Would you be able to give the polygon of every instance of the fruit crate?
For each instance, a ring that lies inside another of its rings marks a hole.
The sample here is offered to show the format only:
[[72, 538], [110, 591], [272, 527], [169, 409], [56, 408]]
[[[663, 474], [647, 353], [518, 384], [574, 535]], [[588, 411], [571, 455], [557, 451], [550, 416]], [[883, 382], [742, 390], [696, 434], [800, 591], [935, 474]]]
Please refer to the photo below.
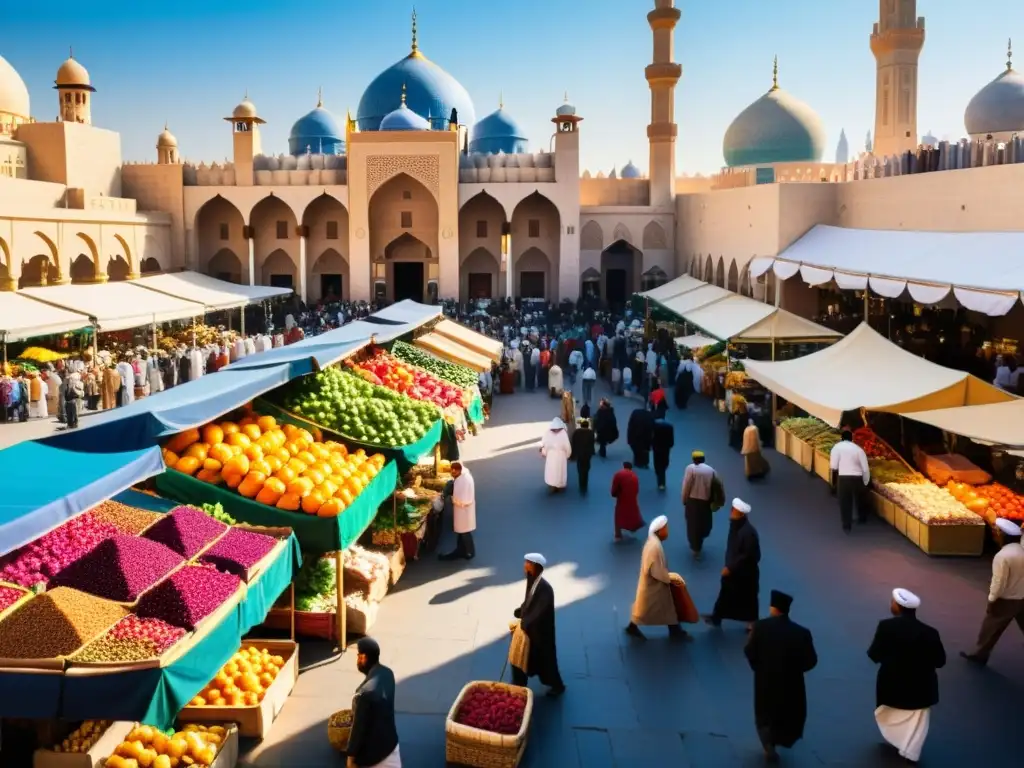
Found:
[[920, 539], [918, 545], [926, 554], [936, 556], [979, 556], [983, 554], [985, 542], [985, 525], [927, 525], [921, 524]]
[[114, 721], [93, 745], [89, 750], [80, 753], [58, 752], [48, 749], [37, 749], [33, 754], [33, 768], [99, 768], [121, 742], [136, 725], [134, 721]]
[[[337, 640], [337, 621], [333, 612], [295, 611], [295, 633], [297, 637], [315, 638], [333, 641]], [[288, 631], [291, 625], [289, 608], [273, 608], [268, 614], [262, 626], [271, 629]]]
[[791, 437], [789, 432], [780, 425], [775, 425], [775, 436], [774, 447], [777, 452], [784, 455], [787, 455], [788, 445], [788, 441]]
[[815, 450], [813, 454], [813, 472], [827, 483], [831, 484], [831, 478], [830, 455]]
[[[533, 707], [533, 694], [531, 689], [499, 682], [473, 681], [464, 686], [449, 711], [445, 725], [447, 762], [474, 768], [516, 768], [522, 759], [527, 743]], [[526, 695], [526, 704], [519, 732], [513, 735], [501, 734], [472, 727], [458, 723], [454, 720], [464, 699], [473, 689], [481, 686], [501, 689]]]
[[793, 434], [789, 434], [786, 443], [786, 455], [795, 462], [800, 463], [802, 454], [801, 450], [801, 446], [805, 442]]
[[298, 644], [290, 640], [265, 640], [261, 641], [243, 641], [240, 647], [244, 649], [249, 647], [266, 648], [274, 654], [284, 657], [285, 662], [274, 681], [266, 691], [263, 701], [254, 706], [231, 707], [205, 706], [200, 707], [186, 706], [178, 715], [178, 723], [203, 723], [214, 724], [232, 722], [238, 725], [238, 735], [262, 740], [281, 711], [294, 686], [298, 676]]

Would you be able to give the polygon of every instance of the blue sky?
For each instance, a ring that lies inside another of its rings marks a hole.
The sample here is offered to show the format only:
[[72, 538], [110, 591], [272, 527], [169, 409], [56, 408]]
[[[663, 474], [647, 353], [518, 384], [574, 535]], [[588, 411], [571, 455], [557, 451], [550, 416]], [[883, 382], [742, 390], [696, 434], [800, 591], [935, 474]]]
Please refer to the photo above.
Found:
[[[0, 53], [18, 69], [30, 89], [34, 117], [51, 121], [57, 112], [52, 78], [71, 45], [96, 87], [93, 122], [121, 132], [125, 159], [154, 160], [156, 136], [167, 120], [187, 160], [221, 161], [230, 154], [229, 127], [222, 121], [247, 90], [265, 119], [264, 148], [282, 153], [292, 121], [316, 105], [317, 88], [323, 86], [325, 105], [342, 118], [348, 106], [355, 110], [363, 89], [377, 73], [409, 52], [411, 0], [306, 0], [300, 4], [266, 0], [180, 0], [174, 3], [112, 0], [99, 4], [52, 0], [38, 8], [29, 2], [6, 10], [0, 33]], [[651, 59], [651, 35], [645, 17], [654, 0], [524, 0], [502, 3], [473, 0], [417, 0], [421, 49], [468, 88], [480, 117], [495, 109], [502, 92], [506, 108], [524, 125], [534, 148], [548, 145], [551, 117], [566, 90], [582, 116], [582, 166], [596, 172], [633, 161], [646, 170], [649, 93], [642, 72]], [[733, 117], [770, 87], [772, 56], [780, 55], [780, 85], [818, 110], [829, 134], [828, 160], [843, 127], [856, 151], [874, 122], [874, 64], [867, 41], [880, 4], [871, 0], [733, 0], [729, 4], [707, 0], [676, 0], [684, 15], [676, 33], [676, 57], [685, 71], [676, 93], [679, 172], [713, 172], [722, 165], [721, 138]], [[1024, 58], [1024, 4], [1003, 3], [996, 15], [976, 13], [954, 0], [918, 0], [918, 14], [926, 17], [927, 40], [920, 64], [919, 128], [943, 138], [963, 135], [963, 111], [972, 94], [1004, 69], [1007, 36], [1017, 35]]]

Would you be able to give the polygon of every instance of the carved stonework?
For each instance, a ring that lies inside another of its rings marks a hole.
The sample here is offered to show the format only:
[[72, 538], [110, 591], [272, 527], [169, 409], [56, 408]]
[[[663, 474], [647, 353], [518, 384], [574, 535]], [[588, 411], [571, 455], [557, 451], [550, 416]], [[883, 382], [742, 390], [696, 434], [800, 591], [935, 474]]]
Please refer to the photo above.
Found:
[[599, 224], [595, 221], [591, 220], [585, 224], [581, 232], [580, 245], [581, 250], [591, 250], [600, 251], [604, 249], [603, 232]]
[[435, 155], [369, 155], [366, 162], [367, 198], [371, 199], [375, 191], [392, 178], [403, 173], [420, 182], [437, 198], [439, 191], [439, 158]]
[[652, 221], [646, 227], [643, 233], [643, 249], [668, 249], [666, 234], [664, 230], [659, 223]]
[[616, 225], [613, 233], [612, 242], [624, 241], [633, 246], [631, 235], [627, 227], [624, 224], [620, 223]]

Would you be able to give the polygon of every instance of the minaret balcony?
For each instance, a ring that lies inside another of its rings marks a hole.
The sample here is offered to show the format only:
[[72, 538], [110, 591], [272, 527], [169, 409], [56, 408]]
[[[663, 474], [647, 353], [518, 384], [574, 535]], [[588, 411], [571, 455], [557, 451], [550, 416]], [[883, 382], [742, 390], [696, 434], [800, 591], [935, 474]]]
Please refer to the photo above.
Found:
[[681, 9], [673, 7], [663, 7], [654, 9], [647, 14], [649, 24], [653, 30], [662, 29], [674, 29], [681, 17]]
[[645, 69], [645, 77], [650, 85], [661, 84], [670, 84], [674, 85], [680, 78], [682, 74], [682, 64], [668, 62], [670, 63], [655, 63], [648, 65]]

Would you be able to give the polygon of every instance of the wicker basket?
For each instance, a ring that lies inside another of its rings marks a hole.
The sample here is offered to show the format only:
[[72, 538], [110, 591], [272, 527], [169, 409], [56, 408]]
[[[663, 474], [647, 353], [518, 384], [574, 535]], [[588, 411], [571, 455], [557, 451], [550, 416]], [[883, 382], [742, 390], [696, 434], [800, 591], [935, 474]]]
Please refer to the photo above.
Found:
[[[533, 694], [530, 689], [498, 682], [474, 681], [464, 686], [448, 713], [445, 726], [446, 738], [446, 762], [477, 768], [515, 768], [519, 765], [526, 747], [533, 706]], [[504, 689], [526, 697], [526, 702], [522, 724], [518, 733], [514, 735], [507, 735], [490, 732], [457, 723], [455, 719], [464, 698], [475, 688]]]
[[347, 751], [353, 720], [353, 715], [352, 710], [347, 709], [336, 712], [329, 718], [328, 725], [328, 738], [331, 745], [336, 751], [343, 754]]

